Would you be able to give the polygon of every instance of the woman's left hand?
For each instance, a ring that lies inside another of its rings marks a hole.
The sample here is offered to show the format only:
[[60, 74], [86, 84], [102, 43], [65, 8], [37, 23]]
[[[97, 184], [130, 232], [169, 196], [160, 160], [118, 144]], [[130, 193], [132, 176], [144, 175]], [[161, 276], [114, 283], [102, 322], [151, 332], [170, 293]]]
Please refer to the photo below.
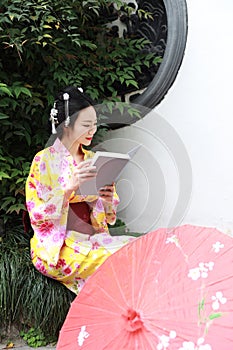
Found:
[[111, 185], [107, 185], [103, 187], [102, 186], [99, 190], [99, 197], [104, 201], [108, 203], [112, 203], [114, 192], [114, 186], [113, 184]]

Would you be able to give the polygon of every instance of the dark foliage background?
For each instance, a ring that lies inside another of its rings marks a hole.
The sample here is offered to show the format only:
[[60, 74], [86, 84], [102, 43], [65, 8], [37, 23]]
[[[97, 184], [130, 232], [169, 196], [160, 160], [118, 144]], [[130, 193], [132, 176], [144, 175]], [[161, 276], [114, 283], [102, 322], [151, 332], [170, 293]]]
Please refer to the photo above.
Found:
[[[109, 20], [117, 18], [123, 13], [129, 16], [133, 8], [118, 0], [113, 3], [109, 0], [93, 0], [89, 1], [73, 0], [1, 0], [0, 7], [0, 178], [0, 258], [0, 317], [3, 325], [19, 322], [38, 327], [51, 334], [56, 334], [62, 323], [74, 296], [61, 285], [42, 276], [31, 266], [29, 254], [29, 236], [24, 234], [21, 220], [25, 199], [24, 185], [32, 159], [36, 152], [43, 148], [49, 136], [48, 127], [49, 110], [52, 106], [54, 95], [63, 87], [67, 85], [81, 86], [96, 102], [104, 105], [102, 117], [104, 122], [104, 111], [112, 112], [115, 103], [121, 101], [122, 91], [140, 88], [136, 79], [148, 67], [159, 64], [161, 59], [148, 51], [150, 43], [147, 39], [133, 36], [119, 38], [107, 24]], [[150, 17], [152, 14], [141, 11], [140, 17]], [[137, 111], [129, 109], [129, 113], [137, 115]], [[122, 114], [122, 104], [118, 110]]]
[[114, 102], [121, 101], [120, 91], [124, 88], [129, 90], [138, 88], [136, 77], [144, 68], [158, 63], [160, 58], [144, 49], [150, 45], [147, 39], [134, 37], [126, 38], [119, 38], [106, 24], [112, 16], [120, 16], [121, 12], [128, 13], [133, 9], [124, 5], [121, 1], [113, 2], [122, 9], [115, 11], [111, 1], [95, 0], [85, 2], [78, 0], [39, 0], [35, 1], [15, 0], [2, 0], [0, 7], [0, 114], [1, 127], [0, 132], [0, 189], [1, 197], [0, 210], [5, 222], [12, 218], [12, 213], [19, 213], [24, 207], [24, 184], [33, 155], [44, 146], [48, 138], [48, 122], [49, 110], [52, 105], [54, 96], [60, 88], [66, 85], [82, 86], [85, 92], [89, 94], [97, 103], [104, 103], [108, 111], [112, 110]]

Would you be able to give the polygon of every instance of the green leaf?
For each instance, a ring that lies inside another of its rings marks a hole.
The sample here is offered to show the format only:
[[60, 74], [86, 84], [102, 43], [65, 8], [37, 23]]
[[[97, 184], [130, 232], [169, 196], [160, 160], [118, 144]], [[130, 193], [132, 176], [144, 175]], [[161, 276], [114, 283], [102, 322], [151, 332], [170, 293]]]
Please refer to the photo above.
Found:
[[13, 134], [15, 135], [24, 136], [24, 132], [20, 131], [14, 131]]
[[143, 72], [141, 70], [141, 67], [138, 65], [134, 65], [134, 67], [139, 73]]
[[122, 116], [124, 111], [124, 107], [123, 103], [119, 103], [118, 102], [117, 107], [119, 110], [121, 114]]
[[46, 34], [43, 35], [43, 37], [50, 38], [52, 39], [52, 36], [51, 35], [46, 33]]
[[151, 64], [149, 61], [144, 61], [144, 65], [149, 68]]
[[17, 212], [15, 213], [19, 214], [20, 210], [25, 210], [25, 208], [24, 204], [19, 203], [17, 204], [11, 205], [6, 212], [6, 213], [10, 213]]
[[14, 88], [14, 92], [16, 96], [17, 99], [21, 93], [22, 93], [31, 97], [32, 97], [32, 95], [29, 89], [28, 89], [24, 87], [19, 86]]
[[107, 107], [110, 113], [112, 113], [113, 109], [113, 108], [115, 104], [114, 102], [108, 101], [107, 103]]
[[0, 180], [4, 179], [2, 178], [6, 178], [10, 179], [10, 176], [6, 173], [2, 171], [0, 171]]
[[123, 84], [125, 80], [125, 79], [122, 75], [119, 79], [121, 84]]
[[31, 138], [30, 134], [26, 131], [25, 132], [25, 138], [27, 142], [27, 143], [30, 147], [31, 143]]
[[128, 113], [129, 113], [131, 117], [135, 117], [133, 116], [140, 118], [141, 117], [140, 112], [136, 109], [132, 108], [128, 108]]
[[30, 97], [32, 97], [32, 93], [31, 92], [28, 88], [22, 87], [21, 88], [21, 93], [22, 93]]
[[127, 86], [132, 85], [136, 87], [136, 88], [140, 88], [138, 86], [138, 83], [134, 80], [126, 80], [126, 84]]
[[154, 63], [152, 64], [156, 64], [155, 65], [162, 62], [162, 57], [155, 57], [152, 62]]
[[9, 116], [5, 114], [0, 112], [0, 120], [5, 119], [11, 118]]
[[214, 313], [209, 315], [209, 319], [211, 320], [222, 317], [222, 313]]
[[16, 184], [18, 184], [24, 182], [26, 180], [23, 178], [18, 178], [16, 182]]
[[14, 204], [16, 200], [15, 197], [6, 197], [8, 198], [3, 198], [2, 202], [3, 202], [1, 205], [1, 209], [6, 209], [11, 203]]
[[13, 96], [11, 90], [8, 88], [4, 86], [1, 86], [0, 84], [0, 94], [1, 92], [7, 94], [9, 96]]
[[55, 17], [50, 15], [50, 16], [47, 17], [47, 22], [49, 23], [56, 22], [59, 20]]

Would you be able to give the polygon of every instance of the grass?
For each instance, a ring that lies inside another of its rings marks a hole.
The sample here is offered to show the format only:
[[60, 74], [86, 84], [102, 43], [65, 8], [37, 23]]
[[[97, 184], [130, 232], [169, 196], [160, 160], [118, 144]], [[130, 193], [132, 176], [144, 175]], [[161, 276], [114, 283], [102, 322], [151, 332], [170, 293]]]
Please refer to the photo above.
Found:
[[19, 227], [7, 229], [7, 233], [3, 237], [0, 244], [0, 317], [2, 322], [1, 326], [6, 329], [13, 325], [17, 325], [19, 330], [33, 328], [40, 329], [47, 337], [57, 335], [65, 319], [71, 303], [74, 299], [75, 295], [60, 283], [46, 277], [39, 273], [34, 267], [31, 262], [29, 245], [30, 237], [24, 233], [23, 228]]
[[[24, 233], [22, 225], [16, 221], [12, 225], [7, 227], [5, 233], [0, 241], [0, 311], [1, 327], [6, 330], [13, 325], [20, 331], [27, 332], [32, 328], [42, 332], [47, 338], [57, 336], [65, 319], [71, 303], [76, 296], [64, 286], [58, 282], [44, 276], [35, 269], [31, 261], [30, 254], [30, 235]], [[125, 229], [124, 223], [118, 220], [115, 226], [111, 227], [111, 234], [116, 235], [128, 234], [135, 236], [142, 235], [137, 233], [128, 233]]]

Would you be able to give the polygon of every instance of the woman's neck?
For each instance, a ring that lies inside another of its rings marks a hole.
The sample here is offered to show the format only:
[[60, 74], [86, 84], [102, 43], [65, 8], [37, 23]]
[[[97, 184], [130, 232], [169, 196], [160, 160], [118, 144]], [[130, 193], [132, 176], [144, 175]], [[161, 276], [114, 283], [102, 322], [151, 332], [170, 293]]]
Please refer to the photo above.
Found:
[[75, 143], [71, 144], [69, 140], [67, 138], [63, 137], [62, 137], [61, 141], [63, 144], [67, 149], [75, 160], [78, 162], [82, 161], [84, 159], [84, 155], [81, 144], [77, 143]]

